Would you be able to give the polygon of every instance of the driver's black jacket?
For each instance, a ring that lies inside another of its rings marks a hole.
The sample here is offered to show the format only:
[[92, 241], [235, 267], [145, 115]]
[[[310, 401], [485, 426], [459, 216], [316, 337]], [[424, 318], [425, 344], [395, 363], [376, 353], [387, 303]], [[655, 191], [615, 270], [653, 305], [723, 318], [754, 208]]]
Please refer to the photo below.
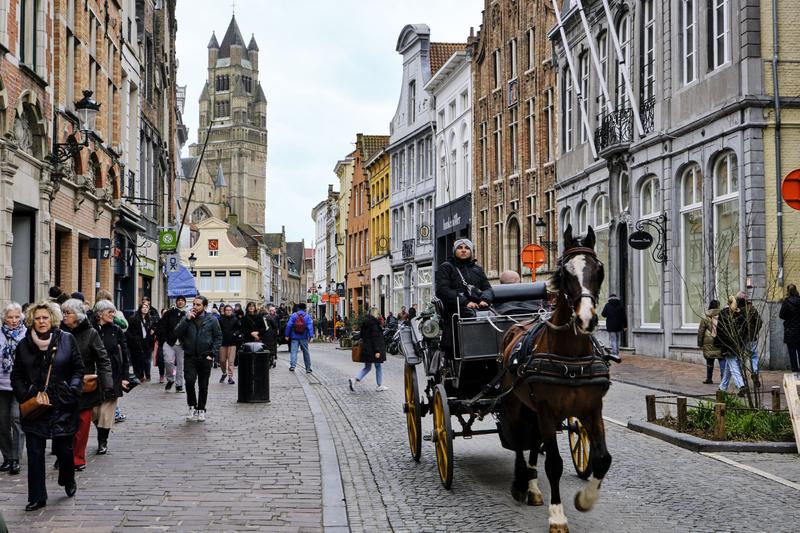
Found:
[[[492, 302], [494, 295], [492, 288], [483, 270], [473, 259], [462, 261], [452, 257], [440, 265], [436, 273], [436, 296], [444, 303], [443, 330], [442, 346], [448, 351], [452, 350], [451, 341], [452, 335], [450, 331], [452, 317], [460, 308], [463, 314], [469, 302], [479, 303], [481, 301]], [[475, 287], [473, 291], [468, 290], [464, 282]]]

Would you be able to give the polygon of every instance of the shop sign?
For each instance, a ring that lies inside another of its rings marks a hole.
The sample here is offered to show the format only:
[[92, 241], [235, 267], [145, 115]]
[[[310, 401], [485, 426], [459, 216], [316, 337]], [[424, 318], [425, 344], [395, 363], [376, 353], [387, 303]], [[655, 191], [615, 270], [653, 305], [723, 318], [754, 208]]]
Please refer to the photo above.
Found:
[[139, 257], [138, 268], [140, 274], [145, 276], [154, 277], [156, 269], [156, 262], [151, 259], [143, 257]]
[[163, 230], [159, 232], [159, 252], [172, 252], [176, 251], [177, 247], [177, 234], [175, 230]]
[[652, 245], [654, 240], [652, 235], [646, 231], [640, 230], [632, 233], [629, 237], [628, 242], [631, 247], [638, 250], [644, 250], [650, 248]]

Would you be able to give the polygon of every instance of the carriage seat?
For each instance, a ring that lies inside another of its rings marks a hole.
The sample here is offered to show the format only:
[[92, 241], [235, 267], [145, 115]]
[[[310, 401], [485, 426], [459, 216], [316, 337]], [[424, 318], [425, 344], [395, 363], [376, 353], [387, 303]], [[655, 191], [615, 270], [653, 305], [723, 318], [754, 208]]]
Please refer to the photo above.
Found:
[[547, 290], [545, 282], [538, 282], [534, 283], [526, 283], [506, 284], [493, 286], [494, 297], [492, 306], [498, 315], [508, 315], [531, 314], [538, 312], [545, 304], [547, 300]]

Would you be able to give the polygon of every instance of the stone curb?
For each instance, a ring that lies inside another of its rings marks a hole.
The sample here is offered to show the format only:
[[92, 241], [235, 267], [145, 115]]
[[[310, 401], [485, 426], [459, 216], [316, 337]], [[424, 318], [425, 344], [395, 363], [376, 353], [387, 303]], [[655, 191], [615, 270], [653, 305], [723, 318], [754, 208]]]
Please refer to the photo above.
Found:
[[769, 453], [781, 453], [794, 454], [798, 453], [796, 444], [792, 442], [727, 442], [713, 441], [686, 434], [648, 422], [630, 420], [627, 425], [628, 429], [656, 438], [677, 446], [696, 452], [746, 452]]
[[336, 447], [327, 420], [317, 397], [311, 388], [311, 384], [308, 379], [304, 379], [297, 375], [298, 381], [302, 387], [312, 413], [317, 434], [320, 457], [322, 489], [323, 520], [323, 530], [327, 533], [350, 533], [350, 528]]

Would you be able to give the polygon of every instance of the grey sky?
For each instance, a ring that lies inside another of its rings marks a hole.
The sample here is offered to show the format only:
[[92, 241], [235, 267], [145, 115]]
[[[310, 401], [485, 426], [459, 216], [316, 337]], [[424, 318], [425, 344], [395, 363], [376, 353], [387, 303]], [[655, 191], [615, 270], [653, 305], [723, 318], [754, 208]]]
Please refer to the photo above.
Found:
[[[308, 247], [315, 236], [310, 211], [326, 194], [328, 184], [332, 182], [338, 191], [338, 181], [333, 171], [336, 162], [352, 151], [356, 133], [387, 134], [397, 106], [402, 74], [402, 57], [394, 51], [400, 30], [408, 23], [424, 23], [430, 25], [432, 41], [466, 42], [471, 25], [477, 30], [481, 20], [482, 0], [236, 0], [236, 18], [246, 43], [254, 32], [260, 51], [260, 79], [268, 98], [267, 231], [279, 231], [284, 224], [290, 241], [305, 238]], [[177, 8], [178, 27], [177, 52], [179, 61], [178, 84], [187, 85], [185, 121], [190, 129], [189, 144], [197, 140], [199, 94], [207, 76], [207, 45], [213, 30], [221, 41], [230, 21], [233, 1], [224, 0], [179, 0]]]

